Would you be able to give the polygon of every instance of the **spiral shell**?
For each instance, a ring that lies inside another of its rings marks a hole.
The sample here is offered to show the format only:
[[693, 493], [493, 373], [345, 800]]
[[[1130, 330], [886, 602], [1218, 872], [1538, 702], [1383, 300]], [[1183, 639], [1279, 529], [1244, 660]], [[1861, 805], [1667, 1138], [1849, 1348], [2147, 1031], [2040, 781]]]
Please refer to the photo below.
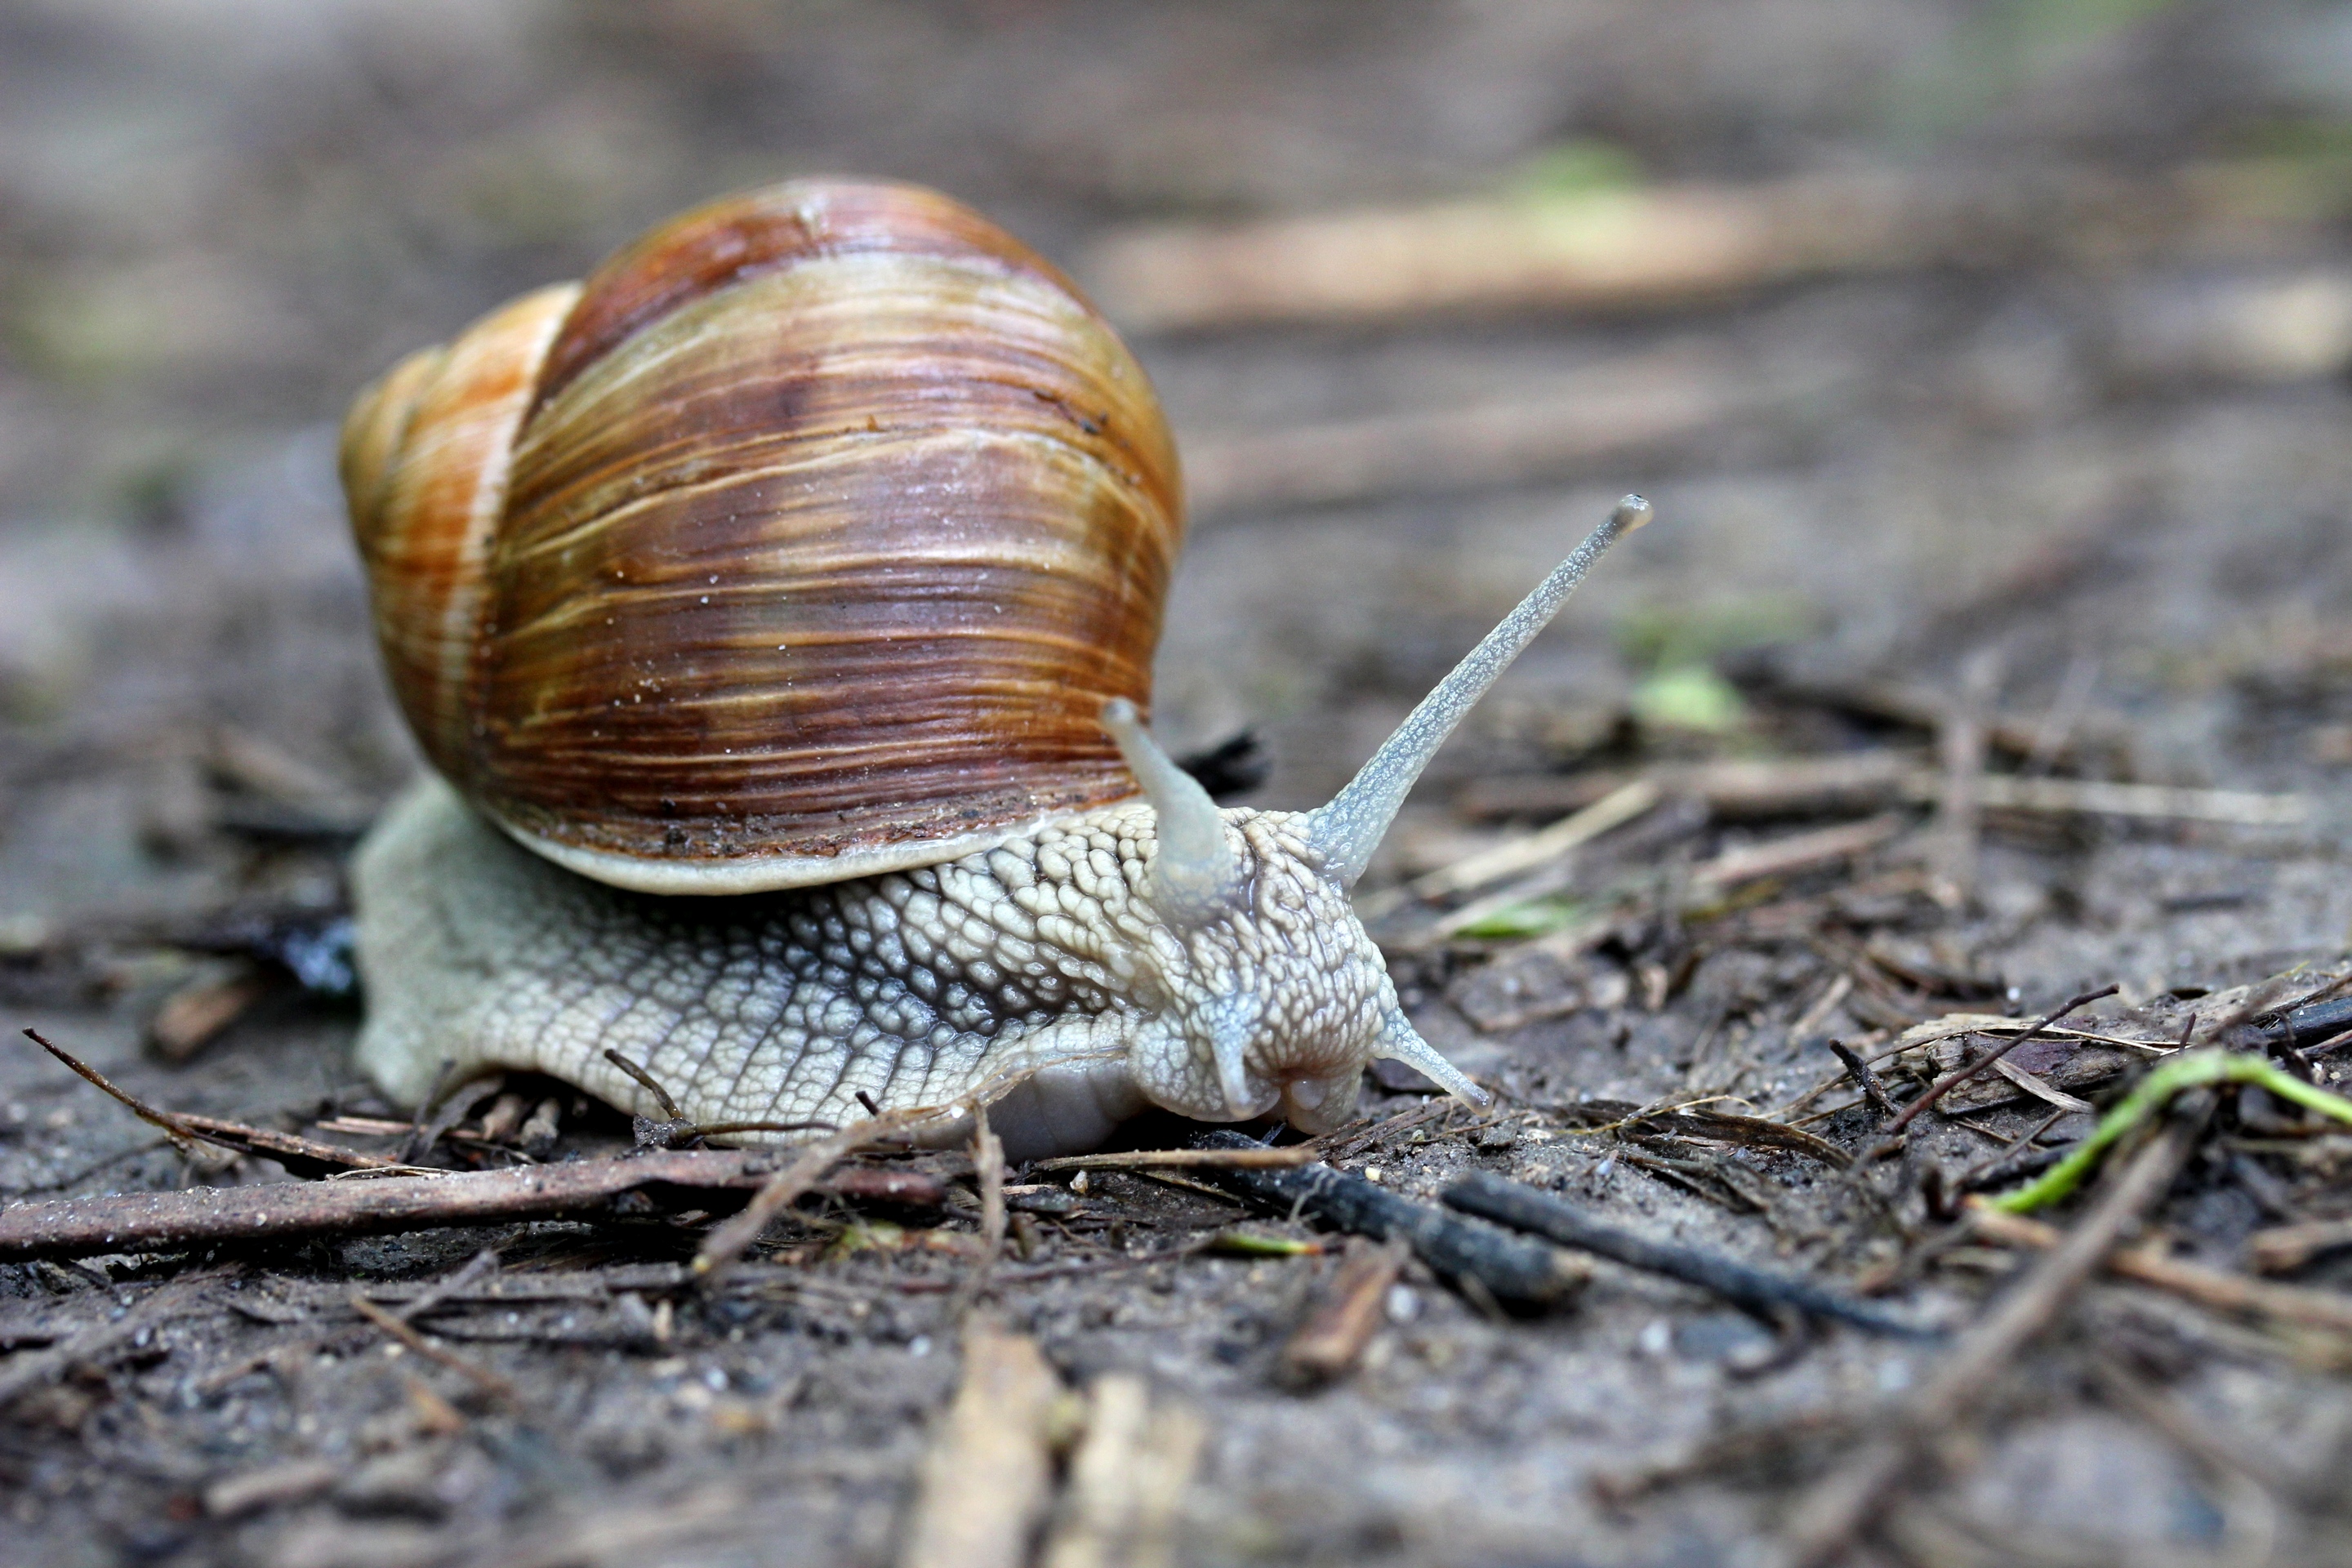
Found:
[[889, 184], [803, 181], [725, 199], [669, 222], [616, 255], [583, 283], [539, 290], [486, 317], [446, 347], [411, 356], [361, 397], [344, 428], [343, 473], [381, 643], [404, 711], [430, 760], [481, 811], [549, 859], [619, 887], [656, 892], [745, 892], [940, 862], [1134, 794], [1136, 786], [1097, 719], [1107, 698], [1147, 703], [1161, 606], [1183, 529], [1174, 447], [1145, 374], [1108, 327], [1058, 271], [974, 213], [934, 193]]

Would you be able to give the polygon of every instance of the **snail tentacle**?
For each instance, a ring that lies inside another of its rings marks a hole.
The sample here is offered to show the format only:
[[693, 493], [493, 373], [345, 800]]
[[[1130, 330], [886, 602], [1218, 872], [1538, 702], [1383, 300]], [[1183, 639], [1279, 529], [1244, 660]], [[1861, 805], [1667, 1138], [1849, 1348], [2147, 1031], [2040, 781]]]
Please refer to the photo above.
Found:
[[1103, 704], [1101, 720], [1141, 787], [1157, 817], [1157, 848], [1150, 874], [1149, 897], [1153, 909], [1174, 929], [1190, 931], [1241, 910], [1247, 891], [1220, 811], [1202, 785], [1176, 763], [1149, 734], [1132, 700], [1115, 697]]
[[1396, 1060], [1412, 1068], [1448, 1092], [1474, 1105], [1483, 1107], [1492, 1102], [1491, 1095], [1460, 1071], [1418, 1034], [1401, 1009], [1392, 1006], [1383, 1017], [1381, 1034], [1369, 1054], [1375, 1059]]
[[1421, 773], [1474, 705], [1561, 608], [1592, 566], [1618, 538], [1644, 525], [1654, 515], [1649, 503], [1638, 495], [1625, 496], [1609, 520], [1598, 528], [1430, 692], [1332, 801], [1309, 815], [1308, 842], [1322, 859], [1325, 874], [1344, 889], [1356, 884]]

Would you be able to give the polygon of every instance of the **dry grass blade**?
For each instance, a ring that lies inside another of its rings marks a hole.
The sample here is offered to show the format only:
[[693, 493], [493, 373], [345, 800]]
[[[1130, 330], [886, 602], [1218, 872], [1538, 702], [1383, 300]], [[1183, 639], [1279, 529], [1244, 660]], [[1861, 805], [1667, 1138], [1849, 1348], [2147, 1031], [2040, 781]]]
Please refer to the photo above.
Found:
[[2116, 994], [2120, 987], [2113, 984], [2097, 991], [2078, 994], [1975, 1063], [1945, 1075], [1919, 1095], [1883, 1129], [1888, 1139], [1902, 1131], [1915, 1118], [1950, 1093], [1994, 1068], [2010, 1052], [2038, 1037], [2063, 1017], [2094, 1001]]
[[1893, 839], [1909, 826], [1906, 817], [1890, 814], [1859, 823], [1790, 836], [1727, 852], [1694, 868], [1692, 878], [1694, 894], [1703, 898], [1743, 883], [1769, 877], [1785, 876], [1853, 858]]
[[1654, 782], [1635, 779], [1534, 834], [1466, 857], [1415, 879], [1402, 889], [1359, 900], [1359, 914], [1366, 921], [1377, 919], [1412, 899], [1433, 899], [1474, 890], [1546, 863], [1651, 811], [1664, 796]]

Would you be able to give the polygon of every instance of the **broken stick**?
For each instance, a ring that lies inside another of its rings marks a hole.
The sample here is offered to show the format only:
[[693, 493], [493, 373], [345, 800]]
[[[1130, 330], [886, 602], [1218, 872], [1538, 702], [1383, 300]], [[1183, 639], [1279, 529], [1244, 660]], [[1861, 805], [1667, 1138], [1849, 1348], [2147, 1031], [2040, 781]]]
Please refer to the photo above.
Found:
[[[1590, 1277], [1589, 1266], [1552, 1247], [1402, 1197], [1362, 1178], [1318, 1163], [1288, 1171], [1206, 1166], [1197, 1174], [1273, 1215], [1308, 1215], [1336, 1228], [1381, 1240], [1405, 1239], [1427, 1266], [1500, 1301], [1537, 1306], [1554, 1306], [1580, 1290]], [[1219, 1131], [1204, 1134], [1198, 1142], [1206, 1148], [1242, 1149], [1258, 1146], [1239, 1133]]]
[[1791, 1308], [1891, 1337], [1935, 1340], [1940, 1332], [1911, 1324], [1810, 1281], [1772, 1273], [1713, 1252], [1653, 1239], [1608, 1224], [1547, 1193], [1482, 1172], [1464, 1177], [1443, 1194], [1448, 1205], [1641, 1269], [1696, 1285], [1749, 1310], [1768, 1316]]
[[[614, 1198], [650, 1188], [735, 1192], [759, 1189], [777, 1168], [776, 1153], [747, 1151], [655, 1152], [615, 1158], [434, 1176], [398, 1176], [102, 1195], [0, 1207], [0, 1261], [174, 1250], [237, 1242], [263, 1242], [363, 1235], [608, 1212]], [[836, 1171], [822, 1186], [839, 1195], [933, 1208], [944, 1201], [944, 1190], [935, 1177], [875, 1166]]]

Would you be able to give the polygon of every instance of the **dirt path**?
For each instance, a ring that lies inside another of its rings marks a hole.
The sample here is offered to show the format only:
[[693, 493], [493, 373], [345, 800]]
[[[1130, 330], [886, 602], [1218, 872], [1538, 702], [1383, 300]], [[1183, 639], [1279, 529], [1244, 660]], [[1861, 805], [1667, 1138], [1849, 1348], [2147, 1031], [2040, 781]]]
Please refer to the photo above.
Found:
[[[1175, 224], [1591, 187], [1778, 189], [1794, 176], [1899, 166], [1930, 185], [2046, 193], [2053, 168], [2141, 180], [2287, 152], [2304, 206], [2221, 244], [2074, 245], [1805, 272], [1654, 308], [1446, 312], [1140, 335], [1203, 500], [1169, 616], [1158, 724], [1180, 749], [1255, 726], [1276, 764], [1256, 805], [1324, 799], [1431, 681], [1627, 489], [1659, 507], [1445, 753], [1364, 889], [1422, 1032], [1500, 1096], [1485, 1117], [1382, 1083], [1330, 1162], [1416, 1201], [1475, 1171], [1531, 1184], [1639, 1232], [1860, 1293], [1909, 1321], [1966, 1329], [2040, 1253], [1954, 1207], [2048, 1164], [2183, 1031], [2259, 1052], [2272, 1016], [2346, 970], [2352, 901], [2342, 869], [2352, 688], [2342, 202], [2340, 17], [2285, 4], [2157, 5], [2105, 30], [2030, 26], [2048, 7], [1579, 5], [761, 6], [745, 4], [66, 5], [0, 5], [0, 988], [8, 1011], [156, 1104], [400, 1154], [345, 1055], [356, 1015], [292, 984], [331, 967], [341, 852], [414, 763], [378, 678], [331, 478], [332, 426], [351, 389], [402, 353], [706, 194], [793, 172], [839, 168], [929, 180], [982, 205], [1111, 296], [1107, 247]], [[1326, 1228], [1129, 1170], [1012, 1172], [1010, 1244], [974, 1300], [981, 1200], [969, 1160], [939, 1156], [943, 1206], [813, 1199], [720, 1288], [685, 1268], [726, 1198], [661, 1192], [597, 1216], [0, 1266], [0, 1563], [677, 1564], [891, 1563], [966, 1367], [997, 1367], [1065, 1446], [1039, 1465], [1058, 1563], [1676, 1563], [1763, 1561], [1801, 1500], [1884, 1439], [1885, 1413], [1934, 1382], [1948, 1346], [1760, 1321], [1692, 1287], [1602, 1261], [1572, 1306], [1508, 1312], [1409, 1260], [1391, 1281]], [[2347, 1133], [2256, 1089], [2216, 1095], [2133, 1241], [2192, 1273], [2084, 1274], [1885, 1488], [1853, 1562], [2329, 1563], [2347, 1555], [2347, 1257], [2278, 1233], [2352, 1214]], [[0, 1049], [0, 1198], [285, 1181], [271, 1162], [186, 1155], [31, 1046]], [[415, 1158], [455, 1169], [514, 1165], [543, 1099], [562, 1125], [536, 1158], [614, 1153], [629, 1130], [553, 1085], [515, 1083]], [[1904, 1101], [2070, 994], [2115, 994], [1916, 1119], [1903, 1147], [1850, 1172], [1885, 1128], [1827, 1046], [1843, 1041]], [[1658, 800], [1572, 857], [1423, 898], [1399, 889], [1646, 777]], [[1354, 1268], [1353, 1367], [1304, 1388], [1285, 1349]], [[1770, 1144], [1704, 1111], [1800, 1125], [1827, 1145]], [[2039, 1216], [2074, 1235], [2099, 1190]], [[1465, 429], [1497, 455], [1448, 465]]]

